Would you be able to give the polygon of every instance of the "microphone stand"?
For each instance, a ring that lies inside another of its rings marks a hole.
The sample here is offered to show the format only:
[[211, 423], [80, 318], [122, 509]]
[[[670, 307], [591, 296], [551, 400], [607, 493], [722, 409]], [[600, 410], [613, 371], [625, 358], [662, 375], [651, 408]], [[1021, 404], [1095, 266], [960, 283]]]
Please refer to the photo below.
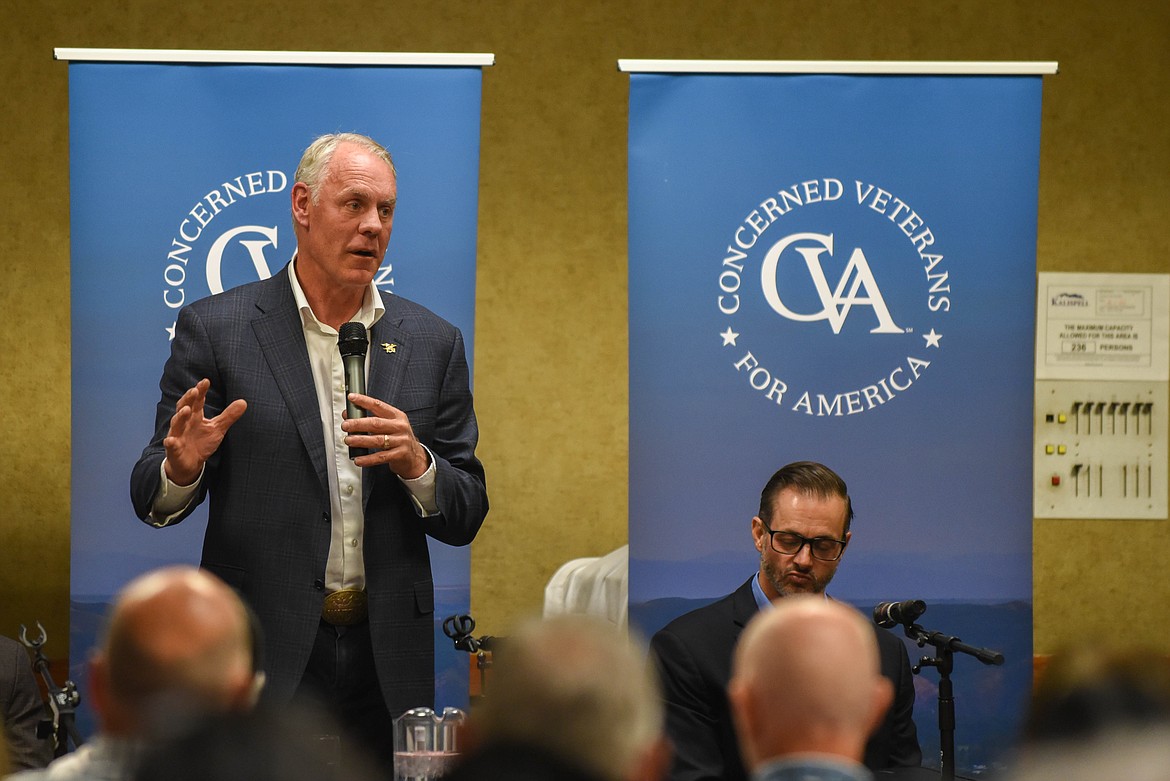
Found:
[[915, 674], [920, 674], [922, 668], [928, 666], [938, 668], [940, 676], [938, 689], [941, 771], [941, 781], [954, 781], [955, 776], [954, 739], [956, 722], [952, 683], [950, 677], [953, 667], [953, 656], [956, 651], [970, 655], [987, 665], [1002, 665], [1005, 659], [1001, 653], [987, 649], [979, 648], [961, 642], [959, 638], [928, 630], [915, 623], [906, 623], [904, 627], [905, 634], [921, 648], [928, 644], [934, 647], [936, 656], [923, 656], [912, 669]]
[[44, 720], [38, 725], [37, 734], [40, 738], [54, 737], [54, 757], [60, 757], [69, 751], [69, 741], [78, 749], [83, 743], [75, 724], [75, 710], [80, 702], [80, 695], [74, 681], [66, 680], [63, 688], [57, 687], [50, 671], [48, 661], [42, 650], [47, 638], [47, 632], [38, 620], [39, 637], [33, 640], [28, 639], [26, 626], [21, 625], [20, 639], [23, 644], [34, 652], [35, 657], [33, 666], [45, 684], [48, 695], [52, 718]]
[[453, 641], [455, 649], [476, 655], [477, 665], [480, 677], [480, 696], [482, 697], [486, 687], [486, 670], [492, 663], [487, 654], [493, 651], [498, 638], [486, 635], [475, 639], [471, 634], [475, 627], [475, 620], [469, 615], [460, 615], [447, 617], [443, 623], [443, 632]]

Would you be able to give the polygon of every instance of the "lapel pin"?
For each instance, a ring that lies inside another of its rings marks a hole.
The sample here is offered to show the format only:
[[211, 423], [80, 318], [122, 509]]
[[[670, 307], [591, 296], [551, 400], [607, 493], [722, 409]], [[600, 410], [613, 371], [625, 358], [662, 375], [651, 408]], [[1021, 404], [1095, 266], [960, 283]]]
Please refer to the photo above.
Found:
[[382, 343], [381, 346], [384, 351], [388, 354], [396, 353], [397, 347], [397, 343]]

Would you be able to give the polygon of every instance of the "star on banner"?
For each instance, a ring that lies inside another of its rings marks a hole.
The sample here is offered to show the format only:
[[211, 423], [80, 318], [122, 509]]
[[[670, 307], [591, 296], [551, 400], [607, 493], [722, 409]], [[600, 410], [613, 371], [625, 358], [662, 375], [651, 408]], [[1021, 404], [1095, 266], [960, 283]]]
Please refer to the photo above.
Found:
[[939, 342], [942, 338], [942, 334], [936, 333], [934, 329], [932, 328], [929, 333], [922, 335], [926, 343], [927, 348], [928, 347], [940, 348]]
[[739, 334], [735, 332], [729, 327], [726, 331], [721, 333], [721, 336], [723, 340], [723, 346], [736, 345], [736, 339], [738, 338]]

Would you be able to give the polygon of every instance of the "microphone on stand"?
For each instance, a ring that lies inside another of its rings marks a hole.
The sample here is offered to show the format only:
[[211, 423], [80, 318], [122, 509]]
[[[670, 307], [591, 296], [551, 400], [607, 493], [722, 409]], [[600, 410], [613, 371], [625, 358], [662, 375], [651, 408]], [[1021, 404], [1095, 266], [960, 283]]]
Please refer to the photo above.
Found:
[[[338, 348], [343, 361], [347, 417], [352, 420], [365, 417], [366, 411], [348, 400], [349, 393], [365, 394], [365, 358], [368, 347], [368, 339], [365, 326], [359, 322], [347, 322], [340, 327], [338, 337]], [[357, 448], [350, 446], [348, 455], [353, 459], [368, 452], [363, 448]]]
[[908, 600], [897, 602], [883, 602], [874, 607], [873, 618], [877, 625], [886, 628], [891, 628], [901, 624], [907, 626], [914, 623], [927, 609], [926, 603], [921, 600]]

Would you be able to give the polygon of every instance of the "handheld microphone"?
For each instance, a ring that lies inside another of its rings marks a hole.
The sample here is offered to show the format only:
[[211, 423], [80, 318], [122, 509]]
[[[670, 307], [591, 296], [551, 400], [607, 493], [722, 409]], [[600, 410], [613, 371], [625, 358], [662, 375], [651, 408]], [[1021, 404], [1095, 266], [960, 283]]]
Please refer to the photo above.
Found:
[[[368, 339], [365, 326], [359, 322], [347, 322], [339, 328], [338, 348], [343, 361], [347, 417], [352, 420], [365, 417], [365, 410], [349, 401], [348, 396], [351, 393], [365, 394], [365, 358], [368, 347]], [[368, 452], [363, 448], [357, 448], [351, 446], [348, 451], [351, 459], [364, 455]]]
[[908, 600], [897, 602], [883, 602], [874, 607], [873, 618], [877, 625], [886, 628], [891, 628], [899, 624], [909, 625], [915, 622], [928, 608], [922, 600]]

